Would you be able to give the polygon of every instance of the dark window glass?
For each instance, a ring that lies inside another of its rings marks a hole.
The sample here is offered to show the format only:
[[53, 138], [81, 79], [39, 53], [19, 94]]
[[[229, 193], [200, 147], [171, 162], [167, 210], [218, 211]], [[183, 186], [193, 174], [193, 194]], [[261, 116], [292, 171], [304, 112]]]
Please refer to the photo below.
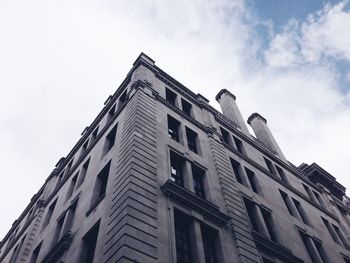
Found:
[[195, 193], [198, 196], [204, 199], [205, 199], [205, 194], [203, 182], [204, 177], [205, 173], [203, 170], [194, 165], [192, 165], [193, 184]]
[[99, 127], [97, 127], [92, 134], [91, 139], [91, 141], [94, 141], [96, 138], [98, 134], [98, 131]]
[[277, 171], [280, 176], [280, 177], [284, 182], [289, 183], [288, 179], [282, 168], [278, 167], [280, 166], [275, 166]]
[[62, 180], [65, 172], [65, 170], [63, 170], [58, 176], [56, 186], [55, 184], [55, 188], [57, 188]]
[[50, 221], [54, 211], [57, 201], [57, 198], [49, 207], [47, 214], [45, 218], [45, 220], [43, 224], [43, 229], [48, 225]]
[[238, 151], [243, 154], [245, 153], [244, 150], [242, 141], [237, 138], [233, 136], [234, 141]]
[[319, 204], [323, 207], [325, 207], [323, 200], [319, 193], [318, 193], [315, 191], [313, 191], [314, 194]]
[[127, 90], [125, 90], [125, 91], [121, 96], [119, 99], [119, 103], [118, 107], [121, 107], [119, 106], [123, 105], [124, 101], [125, 103], [128, 98], [127, 95]]
[[66, 173], [67, 174], [70, 172], [73, 162], [74, 159], [72, 159], [68, 164], [67, 166]]
[[269, 259], [268, 259], [264, 257], [262, 257], [262, 262], [265, 263], [275, 263]]
[[100, 200], [104, 198], [106, 191], [107, 184], [110, 167], [110, 161], [101, 171], [98, 175], [96, 179], [96, 181], [93, 194], [92, 203], [91, 201], [92, 206], [99, 202]]
[[190, 129], [186, 127], [186, 134], [187, 138], [188, 146], [190, 150], [196, 153], [198, 153], [197, 146], [197, 137], [198, 137], [197, 133], [196, 133]]
[[260, 207], [265, 223], [265, 224], [268, 230], [271, 240], [277, 242], [277, 238], [276, 236], [274, 227], [272, 219], [271, 212], [267, 211], [268, 210], [262, 209]]
[[327, 219], [322, 218], [322, 220], [324, 223], [329, 233], [334, 241], [335, 242], [339, 244], [339, 242], [336, 236], [335, 237], [335, 233], [332, 231], [330, 224]]
[[259, 193], [258, 189], [257, 180], [255, 175], [253, 171], [252, 171], [247, 168], [245, 168], [246, 173], [252, 189], [255, 193]]
[[296, 200], [292, 198], [293, 203], [294, 201], [295, 206], [298, 211], [299, 214], [301, 218], [304, 223], [310, 225], [309, 219], [308, 218], [304, 210], [299, 201]]
[[53, 233], [53, 236], [51, 244], [51, 249], [54, 245], [55, 246], [59, 239], [63, 226], [66, 214], [64, 214], [64, 215], [60, 217], [56, 224], [56, 227]]
[[293, 212], [292, 208], [291, 208], [289, 203], [288, 200], [288, 195], [280, 190], [279, 190], [283, 200], [290, 214], [290, 215], [295, 216], [295, 214]]
[[177, 97], [176, 93], [173, 92], [167, 88], [166, 89], [166, 100], [171, 104], [175, 106], [176, 102], [176, 97]]
[[116, 105], [112, 105], [114, 106], [109, 110], [107, 117], [107, 122], [114, 116], [116, 108]]
[[243, 184], [242, 175], [240, 169], [240, 164], [236, 161], [232, 159], [230, 159], [231, 161], [231, 163], [234, 173], [235, 176], [237, 181], [241, 184]]
[[68, 191], [67, 190], [66, 200], [67, 200], [71, 197], [74, 191], [75, 186], [77, 181], [79, 172], [72, 178]]
[[116, 124], [111, 130], [106, 137], [105, 141], [104, 150], [104, 154], [105, 154], [114, 146], [116, 137], [117, 128], [118, 124]]
[[249, 219], [250, 222], [253, 230], [258, 232], [258, 229], [256, 220], [254, 214], [255, 214], [254, 211], [255, 207], [254, 209], [255, 204], [249, 200], [245, 198], [243, 198], [247, 212]]
[[171, 152], [170, 156], [171, 170], [171, 180], [177, 184], [181, 186], [183, 186], [183, 168], [184, 162], [182, 158], [175, 154]]
[[84, 164], [80, 172], [79, 178], [78, 182], [77, 187], [81, 185], [84, 182], [87, 172], [89, 166], [90, 158], [84, 163]]
[[276, 170], [275, 170], [273, 165], [272, 162], [264, 157], [264, 160], [267, 166], [267, 167], [271, 174], [276, 175], [274, 176], [278, 176], [276, 174]]
[[82, 241], [82, 246], [78, 262], [81, 263], [92, 263], [94, 260], [96, 246], [99, 230], [100, 221], [98, 221], [87, 233], [83, 238]]
[[179, 132], [180, 122], [179, 122], [175, 119], [168, 115], [168, 131], [169, 137], [178, 142], [179, 142]]
[[190, 232], [190, 223], [188, 219], [183, 215], [182, 214], [175, 211], [175, 229], [176, 249], [177, 263], [192, 263], [191, 247]]
[[34, 250], [31, 257], [30, 262], [31, 263], [36, 263], [38, 259], [39, 256], [42, 243], [42, 241]]
[[318, 241], [314, 239], [313, 241], [315, 244], [317, 250], [324, 263], [328, 263], [330, 262], [327, 255], [326, 254], [325, 250], [323, 249], [322, 244]]
[[229, 136], [230, 136], [228, 132], [222, 128], [220, 128], [222, 136], [223, 142], [230, 145], [230, 141]]
[[84, 143], [82, 147], [81, 154], [83, 154], [86, 150], [88, 148], [89, 140], [88, 138], [85, 143]]
[[205, 256], [205, 262], [208, 263], [215, 263], [219, 262], [217, 260], [216, 247], [215, 245], [216, 235], [215, 231], [206, 226], [202, 225], [201, 228], [202, 237], [204, 254]]
[[182, 109], [185, 114], [189, 116], [191, 116], [192, 106], [191, 104], [186, 101], [182, 99], [181, 98], [182, 105]]

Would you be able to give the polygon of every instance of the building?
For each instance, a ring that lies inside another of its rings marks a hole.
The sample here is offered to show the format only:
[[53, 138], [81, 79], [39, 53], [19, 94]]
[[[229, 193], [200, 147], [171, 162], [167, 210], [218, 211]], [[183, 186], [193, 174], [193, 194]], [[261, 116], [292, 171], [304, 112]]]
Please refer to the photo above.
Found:
[[93, 122], [83, 132], [81, 138], [66, 157], [60, 159], [42, 187], [33, 197], [26, 208], [1, 242], [0, 262], [10, 263], [15, 262], [137, 262], [141, 263], [164, 262], [200, 262], [213, 263], [218, 262], [309, 263], [350, 263], [350, 229], [349, 200], [345, 195], [345, 187], [338, 183], [334, 177], [316, 164], [295, 166], [288, 161], [279, 147], [268, 127], [266, 119], [257, 113], [250, 115], [248, 122], [257, 137], [250, 134], [236, 103], [236, 97], [225, 89], [220, 91], [216, 98], [220, 104], [223, 115], [209, 105], [209, 101], [200, 94], [195, 94], [155, 65], [153, 60], [142, 53], [135, 61], [131, 70], [113, 96], [108, 97], [103, 109]]

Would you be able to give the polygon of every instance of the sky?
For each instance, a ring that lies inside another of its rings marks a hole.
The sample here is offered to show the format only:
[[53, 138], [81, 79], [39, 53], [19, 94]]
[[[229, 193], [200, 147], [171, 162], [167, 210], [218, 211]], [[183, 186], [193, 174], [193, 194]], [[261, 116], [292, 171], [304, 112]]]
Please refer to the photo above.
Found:
[[350, 179], [348, 170], [350, 142], [350, 5], [348, 1], [286, 0], [175, 0], [83, 0], [32, 0], [0, 0], [0, 158], [1, 162], [0, 183], [0, 239], [4, 236], [51, 172], [60, 157], [66, 156], [80, 137], [81, 132], [91, 123], [102, 108], [107, 97], [114, 92], [123, 80], [140, 52], [144, 52], [156, 61], [156, 65], [195, 92], [203, 94], [215, 108], [219, 109], [214, 96], [224, 87], [237, 96], [237, 103], [246, 120], [252, 112], [258, 112], [267, 119], [270, 128], [288, 160], [295, 164], [316, 162], [333, 175], [345, 187], [350, 188]]

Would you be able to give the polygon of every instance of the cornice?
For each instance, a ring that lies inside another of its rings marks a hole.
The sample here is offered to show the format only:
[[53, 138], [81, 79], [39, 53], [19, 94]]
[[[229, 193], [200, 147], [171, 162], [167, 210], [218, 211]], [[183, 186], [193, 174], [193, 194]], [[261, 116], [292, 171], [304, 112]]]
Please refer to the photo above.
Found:
[[257, 247], [261, 250], [266, 252], [270, 255], [272, 255], [276, 257], [286, 263], [301, 263], [305, 261], [303, 260], [298, 257], [294, 255], [293, 255], [291, 250], [285, 247], [280, 244], [273, 241], [259, 233], [253, 230], [252, 232], [254, 241]]
[[190, 208], [195, 210], [210, 219], [222, 225], [226, 225], [230, 218], [229, 216], [225, 214], [220, 211], [218, 206], [215, 205], [210, 202], [199, 197], [190, 191], [178, 185], [169, 179], [161, 188], [162, 191], [165, 196], [170, 198]]

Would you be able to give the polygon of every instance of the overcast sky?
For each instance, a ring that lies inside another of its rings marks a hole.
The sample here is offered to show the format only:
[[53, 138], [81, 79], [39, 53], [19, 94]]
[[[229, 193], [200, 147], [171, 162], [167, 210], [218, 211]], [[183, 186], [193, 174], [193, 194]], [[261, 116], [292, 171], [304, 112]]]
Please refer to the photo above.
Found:
[[347, 1], [289, 0], [191, 0], [155, 0], [101, 1], [0, 0], [0, 158], [1, 162], [0, 183], [0, 239], [4, 236], [48, 176], [61, 156], [65, 156], [78, 140], [83, 129], [90, 124], [101, 109], [108, 95], [113, 93], [125, 77], [141, 50], [155, 60], [157, 65], [196, 93], [201, 93], [209, 99], [214, 107], [219, 108], [214, 99], [219, 90], [226, 88], [236, 95], [238, 104], [245, 119], [253, 112], [258, 112], [266, 118], [269, 126], [287, 158], [295, 164], [316, 162], [337, 178], [345, 187], [350, 188], [349, 164], [350, 158], [350, 92], [350, 5]]

